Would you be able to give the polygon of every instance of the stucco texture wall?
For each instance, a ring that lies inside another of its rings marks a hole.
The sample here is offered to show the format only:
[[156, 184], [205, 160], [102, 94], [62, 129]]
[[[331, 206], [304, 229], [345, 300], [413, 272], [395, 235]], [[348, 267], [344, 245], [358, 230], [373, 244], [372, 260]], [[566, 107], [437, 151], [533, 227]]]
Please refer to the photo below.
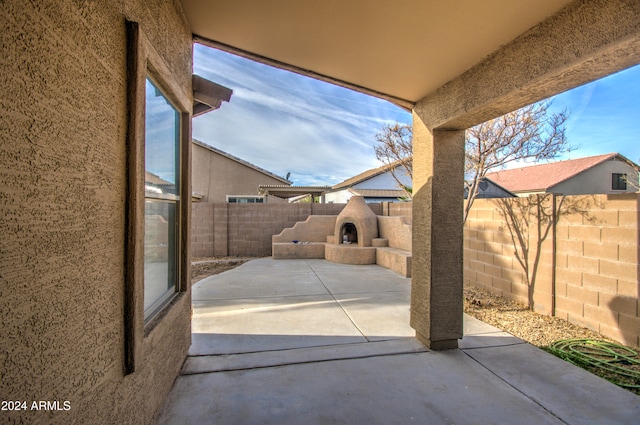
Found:
[[476, 200], [465, 226], [464, 251], [464, 279], [467, 284], [484, 287], [492, 292], [532, 305], [535, 310], [544, 314], [553, 314], [575, 324], [593, 329], [607, 336], [629, 345], [640, 346], [640, 273], [638, 244], [640, 217], [639, 198], [637, 194], [621, 195], [591, 195], [556, 197], [557, 220], [555, 230], [551, 219], [552, 196], [532, 196], [528, 198], [492, 199]]
[[81, 2], [66, 0], [18, 1], [2, 2], [0, 17], [2, 54], [0, 58], [0, 194], [2, 241], [0, 248], [0, 364], [2, 400], [49, 401], [69, 402], [69, 411], [0, 411], [1, 423], [141, 423], [150, 423], [174, 380], [190, 342], [190, 306], [187, 301], [173, 307], [162, 322], [142, 341], [137, 372], [124, 375], [124, 300], [127, 101], [125, 19], [137, 21], [182, 87], [191, 88], [191, 35], [179, 6], [172, 1], [112, 0]]
[[[194, 143], [192, 154], [192, 191], [204, 195], [202, 202], [227, 202], [226, 195], [243, 195], [258, 196], [258, 185], [284, 185], [282, 181], [272, 177], [253, 168]], [[271, 197], [268, 202], [276, 202], [279, 198]]]

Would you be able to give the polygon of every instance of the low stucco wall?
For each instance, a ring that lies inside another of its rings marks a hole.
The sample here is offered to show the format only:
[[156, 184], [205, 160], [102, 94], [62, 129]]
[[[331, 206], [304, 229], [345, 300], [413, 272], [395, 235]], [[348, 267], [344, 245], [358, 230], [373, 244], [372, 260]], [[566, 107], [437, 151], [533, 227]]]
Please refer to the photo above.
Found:
[[293, 227], [284, 229], [278, 234], [272, 236], [272, 242], [291, 242], [295, 240], [302, 242], [326, 242], [328, 236], [333, 235], [336, 221], [336, 216], [323, 216], [315, 215], [308, 217], [304, 222], [297, 222]]
[[389, 247], [405, 250], [410, 252], [412, 245], [412, 227], [410, 223], [409, 224], [404, 216], [388, 217], [378, 216], [378, 225], [379, 237], [387, 239]]

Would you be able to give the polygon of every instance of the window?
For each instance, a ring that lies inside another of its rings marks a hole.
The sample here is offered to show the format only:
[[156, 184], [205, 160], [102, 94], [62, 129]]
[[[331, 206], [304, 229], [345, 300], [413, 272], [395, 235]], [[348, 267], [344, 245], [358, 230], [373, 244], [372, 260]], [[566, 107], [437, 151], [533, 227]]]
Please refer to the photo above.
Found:
[[627, 174], [615, 173], [613, 173], [612, 176], [612, 187], [611, 185], [612, 190], [627, 190]]
[[164, 322], [165, 314], [175, 306], [183, 306], [189, 302], [188, 269], [189, 263], [187, 242], [189, 238], [188, 220], [190, 209], [189, 194], [190, 115], [193, 100], [180, 84], [186, 80], [185, 76], [172, 72], [136, 22], [126, 21], [127, 41], [127, 178], [128, 184], [126, 206], [125, 273], [124, 316], [124, 368], [126, 375], [135, 372], [148, 337]]
[[145, 190], [144, 241], [144, 320], [146, 321], [166, 303], [178, 289], [178, 252], [180, 213], [180, 114], [155, 83], [147, 76], [145, 88], [145, 135], [144, 140]]
[[264, 198], [259, 196], [227, 196], [227, 202], [230, 203], [262, 203], [264, 202]]

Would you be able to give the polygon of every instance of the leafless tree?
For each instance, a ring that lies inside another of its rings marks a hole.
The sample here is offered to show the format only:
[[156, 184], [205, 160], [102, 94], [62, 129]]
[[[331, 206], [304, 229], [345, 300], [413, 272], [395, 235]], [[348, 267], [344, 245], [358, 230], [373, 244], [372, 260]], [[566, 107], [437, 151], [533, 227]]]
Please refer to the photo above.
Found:
[[561, 217], [581, 215], [584, 221], [595, 224], [595, 218], [589, 214], [591, 208], [605, 208], [600, 201], [594, 196], [567, 197], [554, 194], [535, 194], [527, 197], [495, 199], [494, 203], [498, 208], [500, 214], [503, 218], [514, 249], [513, 256], [522, 269], [527, 287], [528, 308], [534, 310], [534, 297], [539, 268], [541, 262], [542, 248], [543, 244], [552, 231], [552, 240], [556, 240], [555, 227]]
[[[566, 110], [556, 113], [550, 111], [551, 101], [543, 101], [522, 108], [468, 129], [465, 134], [465, 187], [467, 195], [464, 205], [464, 222], [478, 194], [479, 184], [487, 173], [505, 168], [510, 163], [518, 161], [527, 161], [536, 162], [556, 158], [563, 153], [571, 151], [574, 147], [568, 144], [565, 132], [565, 123], [570, 114]], [[402, 167], [395, 168], [405, 170], [412, 177], [411, 161], [412, 157], [412, 130], [410, 126], [398, 123], [393, 125], [386, 125], [376, 136], [375, 154], [378, 159], [388, 165], [399, 163]], [[410, 192], [410, 188], [405, 188], [396, 175], [393, 176], [400, 185]]]
[[403, 174], [412, 180], [412, 129], [410, 125], [397, 123], [392, 125], [386, 125], [375, 135], [376, 141], [374, 149], [377, 159], [388, 167], [391, 174], [398, 184], [398, 186], [404, 190], [408, 199], [412, 198], [412, 188], [404, 183]]
[[551, 105], [551, 101], [543, 101], [522, 108], [476, 126], [466, 131], [465, 148], [465, 184], [468, 193], [464, 208], [464, 217], [465, 221], [478, 193], [478, 186], [487, 173], [505, 168], [507, 164], [518, 161], [527, 161], [536, 162], [556, 158], [563, 153], [568, 152], [574, 148], [568, 143], [565, 133], [565, 123], [569, 116], [567, 109], [557, 113], [552, 113], [549, 109]]
[[634, 170], [629, 174], [625, 174], [623, 178], [627, 186], [633, 188], [636, 192], [640, 192], [640, 170], [638, 170], [634, 165]]

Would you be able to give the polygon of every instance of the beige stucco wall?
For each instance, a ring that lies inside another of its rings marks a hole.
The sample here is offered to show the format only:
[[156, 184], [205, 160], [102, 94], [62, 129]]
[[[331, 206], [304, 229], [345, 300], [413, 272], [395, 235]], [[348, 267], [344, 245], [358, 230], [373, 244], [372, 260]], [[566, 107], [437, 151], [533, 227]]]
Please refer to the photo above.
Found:
[[[257, 170], [194, 143], [192, 155], [192, 191], [204, 195], [201, 202], [226, 202], [226, 195], [243, 195], [258, 196], [258, 185], [283, 185], [283, 182]], [[268, 202], [287, 202], [275, 197], [269, 197]]]
[[165, 318], [146, 336], [140, 336], [136, 373], [124, 375], [124, 315], [126, 160], [127, 109], [125, 19], [137, 21], [179, 84], [190, 94], [192, 45], [191, 33], [174, 1], [150, 2], [141, 0], [76, 2], [69, 0], [16, 1], [4, 2], [0, 11], [2, 54], [0, 61], [0, 176], [0, 193], [2, 240], [0, 247], [0, 309], [2, 320], [0, 339], [1, 399], [6, 400], [69, 402], [69, 411], [2, 411], [0, 423], [94, 423], [150, 423], [174, 381], [190, 343], [190, 304], [186, 297], [167, 311]]

